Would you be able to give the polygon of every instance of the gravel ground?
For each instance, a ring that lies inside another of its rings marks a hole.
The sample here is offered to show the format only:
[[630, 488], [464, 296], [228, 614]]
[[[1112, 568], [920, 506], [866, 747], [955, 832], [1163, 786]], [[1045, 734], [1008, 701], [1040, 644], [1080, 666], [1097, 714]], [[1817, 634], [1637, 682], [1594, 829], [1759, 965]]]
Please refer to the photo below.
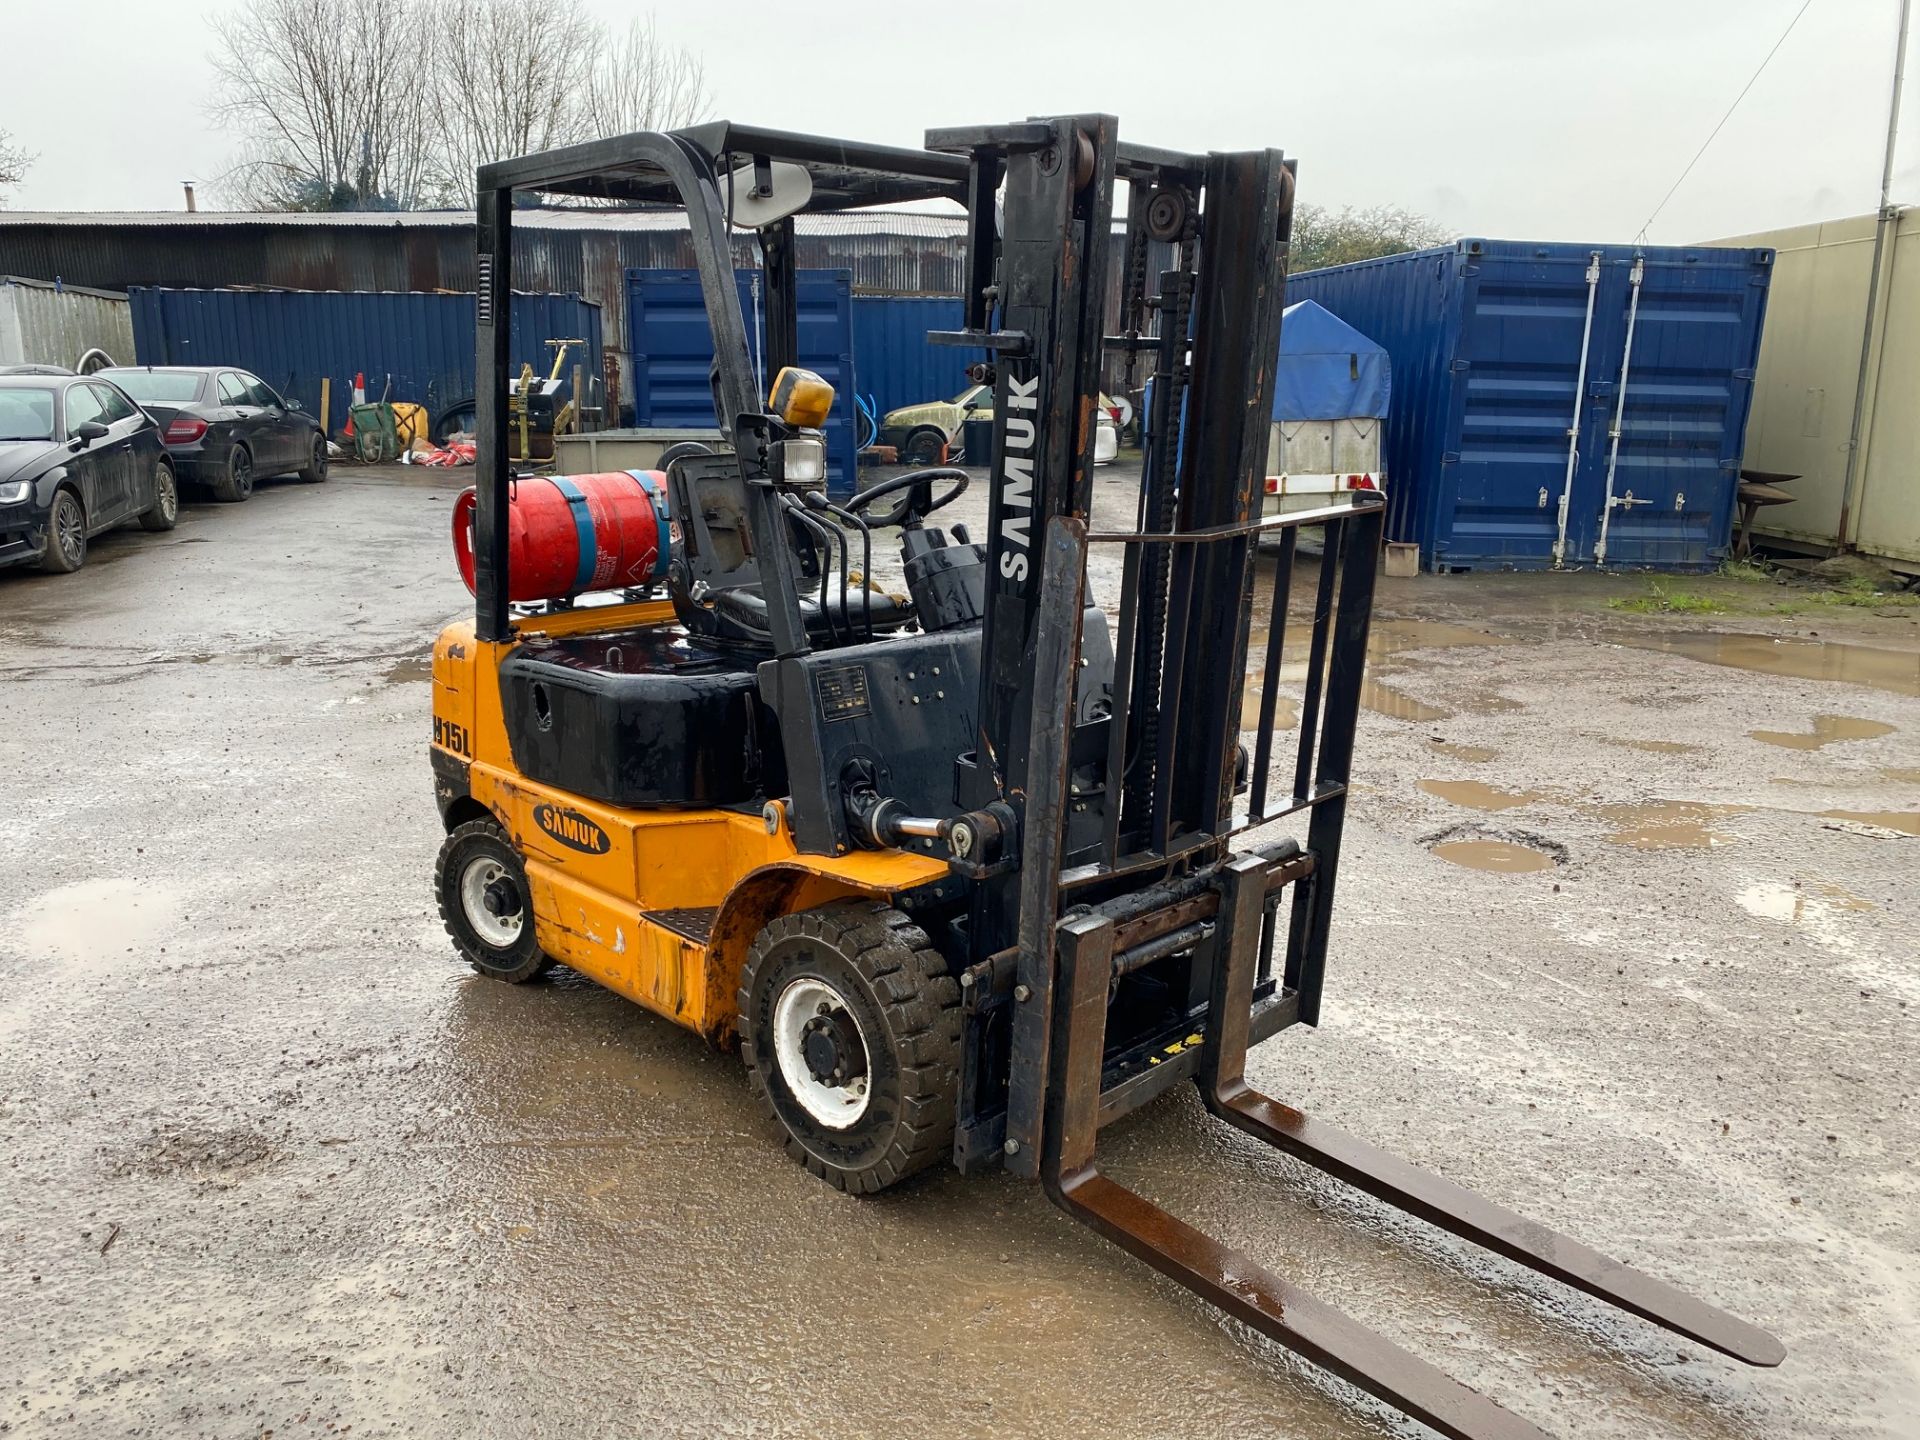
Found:
[[[244, 507], [190, 506], [171, 535], [114, 534], [73, 578], [0, 573], [0, 758], [9, 777], [0, 955], [0, 1434], [112, 1436], [673, 1434], [1409, 1436], [1409, 1425], [1155, 1277], [1008, 1177], [937, 1174], [874, 1202], [843, 1198], [783, 1159], [756, 1123], [737, 1062], [577, 977], [516, 990], [476, 979], [453, 959], [427, 889], [439, 833], [426, 762], [428, 641], [468, 604], [446, 542], [455, 475], [340, 470], [326, 487], [269, 483]], [[1920, 990], [1920, 611], [1819, 608], [1797, 616], [1641, 616], [1610, 609], [1641, 577], [1464, 575], [1383, 584], [1322, 1028], [1290, 1031], [1252, 1056], [1255, 1084], [1774, 1329], [1790, 1352], [1781, 1370], [1751, 1372], [1456, 1243], [1221, 1128], [1183, 1091], [1105, 1133], [1101, 1154], [1116, 1176], [1558, 1435], [1849, 1439], [1920, 1435], [1920, 1133], [1914, 1101]], [[1124, 512], [1132, 477], [1102, 477], [1099, 504]], [[1754, 609], [1753, 587], [1717, 581], [1704, 588]]]

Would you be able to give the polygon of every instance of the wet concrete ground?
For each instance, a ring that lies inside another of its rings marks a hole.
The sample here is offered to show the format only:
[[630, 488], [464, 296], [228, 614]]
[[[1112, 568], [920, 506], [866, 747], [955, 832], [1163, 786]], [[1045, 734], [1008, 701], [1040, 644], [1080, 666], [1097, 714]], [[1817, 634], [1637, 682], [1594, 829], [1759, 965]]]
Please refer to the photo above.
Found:
[[[428, 639], [466, 606], [445, 533], [458, 476], [341, 471], [325, 488], [269, 483], [244, 507], [190, 506], [171, 535], [115, 534], [73, 578], [0, 573], [0, 763], [7, 777], [0, 943], [0, 1434], [82, 1436], [808, 1434], [1369, 1437], [1419, 1431], [1165, 1283], [1007, 1178], [937, 1174], [877, 1201], [841, 1197], [784, 1159], [756, 1125], [737, 1062], [579, 979], [508, 990], [455, 964], [427, 889], [439, 835], [426, 764]], [[1255, 1084], [1775, 1329], [1790, 1351], [1782, 1370], [1750, 1372], [1408, 1221], [1216, 1124], [1182, 1091], [1102, 1136], [1115, 1175], [1559, 1436], [1882, 1437], [1920, 1435], [1920, 1222], [1915, 1025], [1920, 1016], [1920, 630], [1911, 611], [1766, 621], [1618, 616], [1604, 601], [1644, 588], [1634, 577], [1493, 575], [1383, 583], [1373, 706], [1364, 714], [1324, 1028], [1287, 1033], [1253, 1055]], [[1102, 504], [1124, 506], [1126, 477], [1106, 476]]]

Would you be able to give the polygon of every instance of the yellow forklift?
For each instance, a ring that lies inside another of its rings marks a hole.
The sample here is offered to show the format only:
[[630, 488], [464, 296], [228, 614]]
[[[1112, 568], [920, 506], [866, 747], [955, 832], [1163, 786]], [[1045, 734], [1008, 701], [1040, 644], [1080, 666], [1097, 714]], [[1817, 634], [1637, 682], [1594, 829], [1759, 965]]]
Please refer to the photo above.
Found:
[[[478, 174], [478, 472], [453, 537], [477, 607], [434, 645], [432, 765], [446, 834], [434, 881], [457, 950], [486, 977], [525, 983], [559, 961], [744, 1057], [747, 1082], [795, 1161], [847, 1192], [876, 1192], [938, 1162], [1038, 1179], [1056, 1205], [1214, 1304], [1449, 1437], [1539, 1437], [1535, 1428], [1099, 1173], [1099, 1129], [1188, 1080], [1223, 1121], [1417, 1217], [1734, 1358], [1765, 1367], [1784, 1356], [1774, 1337], [1249, 1088], [1248, 1046], [1318, 1018], [1383, 511], [1378, 499], [1263, 519], [1261, 490], [1295, 176], [1279, 151], [1189, 154], [1119, 141], [1113, 118], [1089, 114], [931, 132], [919, 151], [718, 124], [611, 139], [485, 166]], [[515, 194], [684, 211], [711, 332], [716, 444], [675, 447], [658, 471], [539, 479], [511, 474], [504, 401]], [[928, 338], [966, 349], [995, 400], [985, 535], [941, 521], [969, 473], [918, 469], [847, 495], [821, 438], [832, 391], [797, 366], [794, 214], [949, 199], [967, 211], [964, 328]], [[1140, 499], [1131, 525], [1096, 525], [1091, 514], [1096, 405], [1106, 356], [1154, 379]], [[734, 275], [733, 230], [752, 232], [764, 266], [769, 394], [760, 393]], [[1093, 594], [1087, 555], [1101, 545], [1118, 555], [1118, 594]], [[1282, 674], [1301, 672], [1296, 734], [1276, 731]], [[898, 545], [903, 594], [872, 582], [875, 547]], [[1108, 334], [1105, 286], [1116, 258], [1124, 277], [1118, 334]], [[1121, 256], [1110, 255], [1117, 181], [1126, 183]], [[1306, 526], [1325, 535], [1319, 560], [1295, 545]]]

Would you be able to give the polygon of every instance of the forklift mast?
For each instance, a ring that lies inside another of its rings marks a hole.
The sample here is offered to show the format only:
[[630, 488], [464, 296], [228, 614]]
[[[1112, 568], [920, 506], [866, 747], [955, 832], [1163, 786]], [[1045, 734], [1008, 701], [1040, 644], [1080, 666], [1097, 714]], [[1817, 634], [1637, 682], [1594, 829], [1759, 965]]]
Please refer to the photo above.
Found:
[[[1263, 518], [1262, 495], [1294, 192], [1292, 165], [1276, 149], [1190, 155], [1120, 141], [1113, 117], [1089, 114], [930, 132], [923, 151], [866, 145], [717, 123], [671, 133], [632, 135], [482, 167], [478, 180], [476, 632], [481, 641], [509, 641], [505, 386], [515, 190], [684, 208], [714, 346], [714, 414], [730, 453], [674, 462], [668, 483], [737, 527], [724, 581], [765, 609], [757, 691], [777, 720], [789, 796], [770, 797], [766, 815], [812, 857], [914, 847], [945, 859], [948, 876], [911, 900], [942, 928], [943, 955], [963, 996], [953, 1159], [964, 1170], [994, 1163], [1041, 1182], [1055, 1204], [1224, 1310], [1451, 1437], [1539, 1437], [1539, 1431], [1101, 1174], [1095, 1161], [1099, 1129], [1189, 1079], [1213, 1114], [1247, 1134], [1479, 1245], [1753, 1365], [1779, 1364], [1781, 1346], [1756, 1328], [1258, 1093], [1245, 1078], [1248, 1048], [1294, 1024], [1317, 1024], [1385, 503], [1374, 491], [1324, 509]], [[791, 429], [756, 387], [729, 231], [753, 214], [767, 291], [765, 352], [774, 372], [797, 358], [795, 210], [833, 211], [942, 197], [966, 207], [964, 328], [928, 338], [978, 355], [971, 374], [995, 387], [983, 586], [976, 622], [905, 627], [861, 643], [842, 598], [847, 644], [832, 637], [824, 565], [801, 531], [827, 539], [820, 513], [869, 526], [781, 478]], [[1093, 456], [1103, 373], [1151, 374], [1138, 496], [1095, 484]], [[1290, 756], [1275, 753], [1283, 673], [1299, 684]], [[675, 528], [706, 536], [711, 516], [675, 498]], [[1113, 264], [1112, 210], [1118, 183], [1128, 188], [1119, 265]], [[802, 170], [803, 201], [757, 208]], [[806, 610], [796, 587], [819, 578], [819, 603]], [[1314, 558], [1298, 542], [1309, 529], [1324, 541]]]

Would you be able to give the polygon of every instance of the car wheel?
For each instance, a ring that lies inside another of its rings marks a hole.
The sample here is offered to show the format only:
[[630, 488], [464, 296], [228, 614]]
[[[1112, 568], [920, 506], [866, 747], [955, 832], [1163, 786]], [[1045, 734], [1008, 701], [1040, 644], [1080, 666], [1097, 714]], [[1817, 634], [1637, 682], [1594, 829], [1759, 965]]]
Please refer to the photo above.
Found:
[[903, 464], [914, 466], [927, 466], [942, 463], [948, 441], [946, 436], [937, 429], [921, 429], [910, 434], [900, 453], [900, 459]]
[[324, 482], [328, 477], [328, 457], [327, 442], [324, 436], [315, 435], [309, 463], [298, 472], [298, 478], [305, 482], [312, 483]]
[[86, 521], [84, 509], [77, 495], [72, 490], [62, 489], [55, 494], [49, 517], [45, 548], [39, 563], [42, 570], [49, 573], [72, 573], [84, 565], [87, 549]]
[[169, 531], [175, 526], [178, 510], [178, 490], [171, 465], [162, 460], [157, 462], [153, 479], [153, 503], [140, 517], [141, 528], [151, 532]]
[[244, 444], [235, 444], [230, 450], [224, 466], [216, 472], [212, 481], [212, 489], [216, 498], [224, 502], [235, 503], [246, 500], [253, 491], [254, 473], [252, 456]]

